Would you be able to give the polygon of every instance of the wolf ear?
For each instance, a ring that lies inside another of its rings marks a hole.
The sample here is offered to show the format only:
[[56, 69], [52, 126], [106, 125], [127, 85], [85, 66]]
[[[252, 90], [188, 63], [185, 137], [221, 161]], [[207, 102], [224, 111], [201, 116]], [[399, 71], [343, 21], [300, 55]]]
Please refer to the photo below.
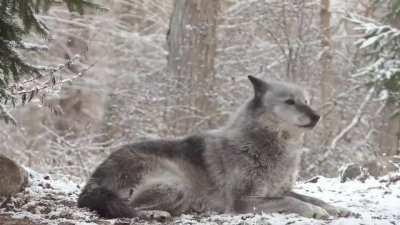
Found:
[[254, 89], [255, 98], [259, 98], [263, 96], [266, 92], [268, 89], [268, 84], [264, 81], [258, 78], [254, 77], [250, 75], [249, 74], [248, 78], [252, 84]]

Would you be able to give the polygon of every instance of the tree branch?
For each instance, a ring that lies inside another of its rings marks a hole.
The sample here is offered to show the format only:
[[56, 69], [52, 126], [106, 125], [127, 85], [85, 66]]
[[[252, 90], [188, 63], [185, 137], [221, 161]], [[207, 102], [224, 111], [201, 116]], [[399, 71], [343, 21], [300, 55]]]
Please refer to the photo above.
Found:
[[371, 99], [375, 91], [375, 87], [373, 87], [369, 89], [369, 90], [363, 101], [358, 108], [356, 113], [351, 122], [334, 138], [329, 146], [321, 158], [317, 159], [317, 162], [307, 167], [306, 171], [310, 171], [314, 169], [316, 165], [318, 165], [322, 162], [326, 160], [328, 157], [332, 155], [334, 149], [336, 149], [338, 142], [358, 124], [361, 118], [365, 108], [367, 104]]
[[357, 111], [350, 124], [347, 126], [333, 139], [329, 148], [331, 149], [335, 149], [337, 145], [337, 144], [351, 129], [357, 125], [360, 120], [364, 109], [369, 101], [372, 97], [373, 93], [374, 93], [375, 89], [373, 86], [368, 92], [360, 106]]

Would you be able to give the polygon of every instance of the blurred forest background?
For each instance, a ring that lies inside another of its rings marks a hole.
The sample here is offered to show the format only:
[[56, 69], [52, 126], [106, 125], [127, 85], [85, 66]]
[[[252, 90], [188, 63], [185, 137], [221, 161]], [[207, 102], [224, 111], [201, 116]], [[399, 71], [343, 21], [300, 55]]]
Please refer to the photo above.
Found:
[[[314, 175], [337, 176], [339, 168], [349, 163], [360, 163], [374, 175], [382, 175], [396, 167], [392, 162], [400, 153], [399, 143], [400, 133], [399, 107], [400, 75], [400, 1], [396, 0], [196, 0], [100, 0], [75, 5], [74, 1], [2, 1], [0, 9], [0, 113], [3, 120], [0, 124], [0, 151], [21, 164], [41, 172], [65, 176], [77, 182], [84, 182], [95, 167], [112, 151], [124, 144], [149, 138], [178, 136], [220, 126], [232, 112], [252, 94], [246, 75], [252, 75], [267, 80], [279, 80], [293, 82], [307, 89], [311, 94], [312, 105], [322, 114], [322, 120], [314, 130], [306, 134], [299, 149], [304, 150], [302, 176], [306, 178]], [[7, 27], [19, 27], [20, 34], [12, 36]]]

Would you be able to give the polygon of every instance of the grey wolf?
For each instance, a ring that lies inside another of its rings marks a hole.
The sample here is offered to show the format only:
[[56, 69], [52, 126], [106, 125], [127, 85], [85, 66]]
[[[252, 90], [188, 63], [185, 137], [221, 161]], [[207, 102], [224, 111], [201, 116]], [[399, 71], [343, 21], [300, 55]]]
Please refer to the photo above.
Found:
[[248, 76], [254, 90], [254, 95], [239, 108], [221, 128], [187, 136], [182, 138], [153, 140], [127, 145], [114, 152], [95, 170], [79, 197], [77, 206], [92, 209], [105, 218], [126, 217], [144, 217], [163, 218], [184, 213], [199, 212], [203, 213], [212, 211], [222, 213], [296, 213], [306, 217], [325, 218], [329, 216], [346, 216], [350, 213], [344, 209], [332, 206], [320, 200], [292, 192], [292, 187], [297, 178], [300, 160], [300, 154], [298, 140], [303, 131], [311, 130], [317, 123], [320, 117], [309, 105], [302, 89], [293, 85], [277, 82], [267, 82], [252, 76]]

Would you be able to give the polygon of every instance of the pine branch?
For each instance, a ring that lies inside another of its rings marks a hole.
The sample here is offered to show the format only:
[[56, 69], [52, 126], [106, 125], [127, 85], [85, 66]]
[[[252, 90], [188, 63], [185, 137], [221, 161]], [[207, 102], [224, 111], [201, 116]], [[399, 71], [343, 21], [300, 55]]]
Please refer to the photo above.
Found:
[[[57, 81], [55, 78], [54, 73], [51, 74], [49, 79], [45, 81], [41, 84], [35, 87], [28, 90], [21, 90], [17, 91], [15, 88], [13, 94], [13, 95], [17, 95], [22, 96], [33, 93], [37, 93], [41, 90], [42, 90], [59, 86], [67, 82], [70, 82], [76, 79], [81, 77], [89, 70], [93, 67], [94, 67], [97, 62], [90, 65], [86, 68], [78, 73], [68, 78]], [[59, 71], [65, 68], [66, 66], [64, 63], [63, 67], [56, 71], [55, 72]]]
[[[23, 42], [23, 36], [33, 32], [45, 36], [48, 34], [48, 29], [45, 24], [36, 14], [42, 12], [46, 12], [54, 4], [65, 4], [71, 12], [74, 11], [83, 14], [85, 8], [90, 7], [105, 10], [98, 5], [87, 0], [65, 0], [61, 1], [51, 0], [40, 1], [28, 0], [21, 1], [7, 0], [1, 0], [0, 4], [0, 99], [1, 110], [0, 111], [0, 117], [7, 122], [15, 123], [15, 121], [5, 109], [5, 105], [11, 103], [14, 107], [18, 99], [21, 99], [22, 104], [28, 102], [42, 90], [57, 86], [82, 76], [87, 70], [91, 68], [94, 64], [88, 68], [67, 79], [56, 81], [55, 73], [69, 67], [75, 59], [70, 59], [64, 64], [54, 67], [40, 66], [27, 63], [20, 53], [19, 55], [19, 50], [27, 50], [32, 51], [47, 50], [46, 46], [30, 44]], [[30, 77], [22, 81], [22, 77]], [[45, 82], [37, 83], [45, 78]]]
[[368, 76], [368, 83], [375, 86], [377, 92], [387, 91], [389, 95], [389, 100], [400, 100], [400, 56], [398, 53], [400, 50], [400, 30], [389, 25], [382, 24], [371, 19], [353, 15], [349, 15], [347, 19], [357, 25], [356, 31], [357, 30], [361, 32], [362, 36], [356, 43], [359, 48], [365, 52], [368, 61], [366, 65], [360, 69], [355, 76], [359, 77], [361, 76], [365, 77]]

